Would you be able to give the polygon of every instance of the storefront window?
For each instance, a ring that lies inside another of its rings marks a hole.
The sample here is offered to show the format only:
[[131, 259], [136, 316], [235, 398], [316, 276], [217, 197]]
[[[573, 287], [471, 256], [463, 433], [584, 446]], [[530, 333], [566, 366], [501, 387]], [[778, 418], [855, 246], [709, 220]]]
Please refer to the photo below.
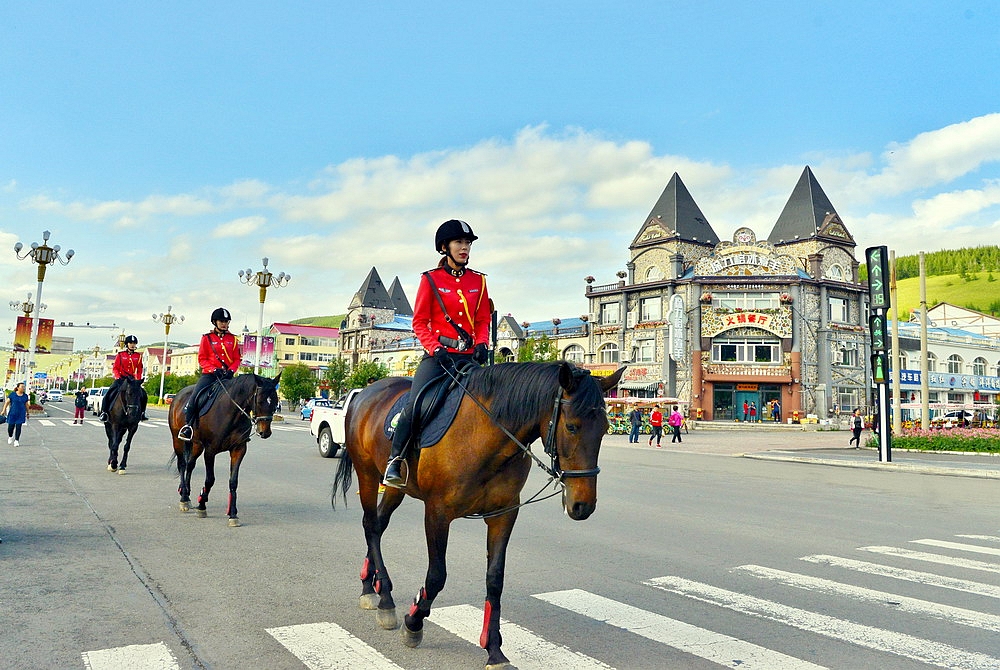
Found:
[[781, 362], [780, 342], [776, 340], [772, 341], [766, 340], [740, 339], [717, 339], [713, 342], [712, 357], [713, 362], [752, 363], [772, 364]]
[[963, 404], [966, 402], [965, 393], [955, 393], [949, 392], [947, 395], [947, 403], [952, 404]]
[[861, 406], [861, 398], [860, 389], [849, 387], [836, 387], [836, 397], [841, 413], [851, 413], [856, 408]]

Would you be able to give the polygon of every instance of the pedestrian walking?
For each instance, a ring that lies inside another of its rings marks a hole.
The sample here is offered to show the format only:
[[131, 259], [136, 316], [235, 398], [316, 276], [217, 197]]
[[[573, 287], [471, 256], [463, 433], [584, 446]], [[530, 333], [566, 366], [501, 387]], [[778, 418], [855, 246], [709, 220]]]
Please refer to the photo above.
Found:
[[639, 434], [642, 423], [642, 415], [640, 410], [636, 406], [629, 414], [629, 420], [631, 428], [629, 442], [632, 443], [639, 443]]
[[651, 435], [650, 434], [649, 445], [652, 446], [654, 437], [656, 440], [656, 447], [661, 448], [661, 442], [663, 427], [663, 415], [658, 405], [654, 405], [653, 409], [650, 415]]
[[852, 430], [853, 436], [849, 442], [849, 446], [853, 443], [855, 443], [855, 448], [860, 448], [860, 438], [864, 425], [864, 420], [860, 409], [856, 409], [854, 412], [851, 420], [852, 424]]
[[668, 421], [668, 423], [672, 429], [672, 436], [671, 443], [681, 443], [681, 427], [683, 423], [683, 416], [679, 411], [677, 405], [674, 405]]
[[14, 390], [10, 392], [4, 402], [1, 414], [7, 417], [8, 444], [18, 448], [23, 424], [28, 420], [27, 407], [30, 397], [25, 391], [25, 384], [22, 382], [17, 384]]

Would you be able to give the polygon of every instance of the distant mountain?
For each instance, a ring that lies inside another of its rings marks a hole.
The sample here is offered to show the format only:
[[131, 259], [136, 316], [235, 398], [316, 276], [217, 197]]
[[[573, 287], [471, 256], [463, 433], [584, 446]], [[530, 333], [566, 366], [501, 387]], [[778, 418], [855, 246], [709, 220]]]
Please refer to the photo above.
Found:
[[348, 315], [344, 314], [329, 316], [315, 316], [296, 319], [289, 323], [298, 325], [307, 325], [339, 328]]

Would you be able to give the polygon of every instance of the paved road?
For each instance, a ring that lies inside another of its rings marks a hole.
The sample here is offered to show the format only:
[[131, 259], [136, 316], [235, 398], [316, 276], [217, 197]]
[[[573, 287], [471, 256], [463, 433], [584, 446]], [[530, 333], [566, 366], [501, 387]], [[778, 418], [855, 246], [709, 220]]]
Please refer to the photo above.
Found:
[[[512, 539], [504, 601], [504, 648], [520, 670], [710, 668], [1000, 668], [1000, 529], [994, 511], [998, 483], [989, 479], [825, 466], [823, 462], [783, 462], [758, 459], [769, 454], [827, 455], [874, 461], [875, 453], [844, 448], [846, 433], [705, 430], [685, 435], [683, 445], [656, 449], [611, 435], [602, 451], [599, 510], [588, 522], [574, 523], [560, 513], [555, 499], [523, 509]], [[107, 473], [101, 425], [71, 426], [53, 406], [50, 420], [30, 422], [19, 449], [0, 444], [0, 556], [6, 577], [0, 584], [0, 667], [31, 668], [399, 669], [481, 668], [485, 657], [477, 646], [484, 586], [483, 523], [456, 521], [449, 548], [449, 581], [430, 618], [424, 646], [410, 651], [357, 607], [361, 545], [360, 512], [355, 501], [329, 508], [330, 482], [339, 460], [320, 459], [302, 421], [278, 425], [271, 441], [253, 440], [240, 482], [242, 528], [225, 527], [225, 485], [216, 485], [206, 520], [179, 513], [162, 412], [142, 426], [126, 477]], [[419, 587], [425, 565], [419, 504], [410, 500], [398, 510], [386, 542], [401, 609]], [[537, 471], [528, 488], [545, 483]]]

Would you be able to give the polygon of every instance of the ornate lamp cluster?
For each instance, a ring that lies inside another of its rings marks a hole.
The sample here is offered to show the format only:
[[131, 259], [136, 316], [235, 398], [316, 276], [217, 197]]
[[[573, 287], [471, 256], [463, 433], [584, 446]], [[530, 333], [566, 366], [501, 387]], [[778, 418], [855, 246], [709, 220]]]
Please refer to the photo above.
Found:
[[291, 275], [283, 272], [276, 276], [271, 273], [267, 267], [269, 259], [265, 256], [262, 260], [263, 270], [254, 273], [250, 267], [239, 271], [240, 282], [259, 288], [259, 300], [260, 304], [259, 321], [256, 343], [256, 355], [254, 365], [254, 374], [259, 374], [263, 335], [263, 311], [268, 287], [284, 287], [290, 282]]
[[159, 402], [163, 403], [163, 397], [165, 374], [167, 349], [170, 329], [171, 325], [176, 322], [183, 322], [185, 318], [183, 315], [176, 315], [171, 312], [173, 306], [168, 305], [167, 313], [153, 314], [152, 317], [155, 322], [163, 323], [165, 328], [165, 335], [161, 359], [161, 375], [159, 393]]

